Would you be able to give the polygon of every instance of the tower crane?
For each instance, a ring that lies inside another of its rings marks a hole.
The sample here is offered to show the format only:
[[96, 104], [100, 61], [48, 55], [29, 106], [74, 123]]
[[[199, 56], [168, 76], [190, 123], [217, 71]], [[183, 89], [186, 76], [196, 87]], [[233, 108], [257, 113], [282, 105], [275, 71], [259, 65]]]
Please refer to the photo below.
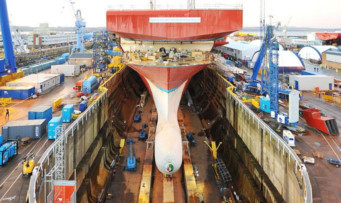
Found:
[[84, 40], [84, 28], [86, 27], [86, 23], [82, 17], [81, 12], [81, 10], [77, 9], [79, 10], [75, 11], [74, 4], [74, 2], [70, 0], [69, 1], [73, 11], [74, 15], [76, 22], [75, 20], [75, 25], [77, 29], [76, 31], [77, 37], [77, 44], [73, 45], [71, 53], [77, 52], [82, 53], [85, 51]]
[[17, 71], [16, 63], [13, 46], [12, 42], [12, 38], [10, 29], [9, 22], [7, 7], [6, 0], [0, 0], [0, 19], [1, 29], [3, 40], [3, 45], [4, 49], [5, 57], [4, 59], [0, 59], [0, 76], [3, 76], [9, 74], [16, 73]]

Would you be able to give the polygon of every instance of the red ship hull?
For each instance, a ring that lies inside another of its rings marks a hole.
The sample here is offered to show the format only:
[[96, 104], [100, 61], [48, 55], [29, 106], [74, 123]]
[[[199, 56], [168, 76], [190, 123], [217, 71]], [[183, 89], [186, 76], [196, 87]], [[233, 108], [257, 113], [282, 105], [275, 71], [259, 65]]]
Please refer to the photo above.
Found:
[[145, 79], [146, 78], [152, 82], [158, 87], [164, 91], [169, 92], [170, 92], [178, 87], [185, 82], [185, 81], [190, 79], [194, 75], [203, 69], [207, 67], [208, 64], [192, 65], [187, 66], [167, 67], [151, 66], [135, 65], [129, 64], [129, 66], [139, 73], [143, 80], [146, 85], [148, 86], [148, 84]]
[[157, 40], [174, 41], [197, 40], [210, 40], [222, 38], [235, 31], [242, 29], [243, 14], [242, 10], [141, 10], [137, 11], [107, 11], [107, 29], [114, 32], [122, 37], [137, 40]]

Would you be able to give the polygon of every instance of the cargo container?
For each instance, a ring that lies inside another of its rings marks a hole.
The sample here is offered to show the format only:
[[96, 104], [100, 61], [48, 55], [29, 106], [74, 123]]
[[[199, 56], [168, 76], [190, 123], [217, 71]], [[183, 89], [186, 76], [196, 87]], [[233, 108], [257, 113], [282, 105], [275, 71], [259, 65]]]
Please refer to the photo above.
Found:
[[67, 77], [69, 77], [78, 76], [80, 73], [80, 66], [78, 65], [74, 65], [64, 64], [62, 65], [53, 65], [51, 68], [51, 73], [56, 74], [63, 74]]
[[265, 112], [268, 113], [270, 113], [270, 98], [266, 97], [260, 97], [260, 109]]
[[58, 133], [58, 128], [61, 128], [62, 126], [62, 117], [54, 117], [49, 121], [48, 126], [48, 139], [51, 140], [57, 139]]
[[56, 86], [60, 84], [60, 74], [46, 74], [40, 73], [38, 74], [32, 74], [16, 80], [9, 82], [6, 83], [6, 85], [10, 87], [21, 86], [34, 86], [36, 90], [37, 91], [44, 92], [54, 88]]
[[60, 57], [61, 58], [57, 58], [56, 61], [57, 64], [64, 64], [66, 61], [64, 58]]
[[35, 94], [35, 87], [33, 86], [19, 86], [13, 87], [4, 86], [0, 87], [0, 97], [4, 98], [21, 99], [25, 99], [29, 98]]
[[334, 78], [333, 76], [319, 75], [290, 75], [289, 78], [289, 83], [291, 87], [292, 85], [295, 89], [303, 91], [312, 91], [316, 89], [318, 87], [320, 91], [333, 90], [334, 86]]
[[74, 106], [73, 104], [69, 104], [65, 106], [64, 105], [62, 112], [62, 122], [64, 123], [68, 123], [72, 121], [72, 115], [74, 111]]
[[87, 106], [87, 102], [86, 101], [82, 101], [81, 103], [80, 101], [79, 107], [79, 111], [84, 112], [86, 110]]
[[38, 64], [35, 64], [31, 66], [23, 68], [22, 69], [25, 74], [26, 75], [27, 75], [39, 72], [45, 70], [49, 68], [53, 65], [57, 65], [56, 60], [52, 60]]
[[97, 78], [95, 76], [91, 76], [91, 77], [84, 81], [82, 85], [82, 89], [83, 93], [86, 93], [91, 94], [94, 90], [98, 88], [99, 84]]
[[45, 119], [37, 119], [35, 120], [21, 120], [11, 121], [5, 124], [2, 128], [2, 133], [4, 141], [9, 140], [19, 140], [25, 137], [29, 137], [32, 139], [38, 139], [42, 137], [46, 132], [46, 123]]
[[0, 147], [3, 143], [3, 136], [4, 135], [0, 134]]
[[28, 118], [29, 120], [40, 119], [46, 119], [46, 123], [47, 123], [52, 119], [52, 115], [53, 111], [52, 110], [52, 106], [38, 106], [28, 112]]
[[18, 151], [18, 142], [16, 141], [10, 141], [5, 143], [1, 146], [0, 147], [0, 166], [4, 166], [9, 160], [11, 158], [16, 155], [17, 155]]

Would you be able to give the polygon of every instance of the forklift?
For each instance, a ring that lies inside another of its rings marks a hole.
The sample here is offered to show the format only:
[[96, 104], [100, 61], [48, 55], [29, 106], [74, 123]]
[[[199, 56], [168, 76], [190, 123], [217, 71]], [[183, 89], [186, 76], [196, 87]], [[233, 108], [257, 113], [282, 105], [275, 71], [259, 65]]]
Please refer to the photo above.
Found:
[[35, 163], [34, 159], [35, 155], [34, 154], [30, 154], [26, 156], [25, 156], [23, 160], [22, 176], [23, 175], [24, 177], [28, 177], [33, 174], [32, 173], [32, 172], [35, 165]]

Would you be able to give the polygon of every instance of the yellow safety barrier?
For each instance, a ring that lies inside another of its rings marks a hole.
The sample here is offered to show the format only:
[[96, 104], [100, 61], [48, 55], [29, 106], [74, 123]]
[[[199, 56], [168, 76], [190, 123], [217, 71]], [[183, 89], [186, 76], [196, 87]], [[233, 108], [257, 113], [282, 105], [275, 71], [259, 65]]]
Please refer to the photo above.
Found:
[[12, 102], [12, 99], [10, 98], [0, 98], [0, 106], [3, 107], [7, 106], [8, 105]]
[[62, 98], [60, 98], [56, 99], [53, 103], [53, 110], [54, 110], [59, 107], [61, 106], [62, 102]]

